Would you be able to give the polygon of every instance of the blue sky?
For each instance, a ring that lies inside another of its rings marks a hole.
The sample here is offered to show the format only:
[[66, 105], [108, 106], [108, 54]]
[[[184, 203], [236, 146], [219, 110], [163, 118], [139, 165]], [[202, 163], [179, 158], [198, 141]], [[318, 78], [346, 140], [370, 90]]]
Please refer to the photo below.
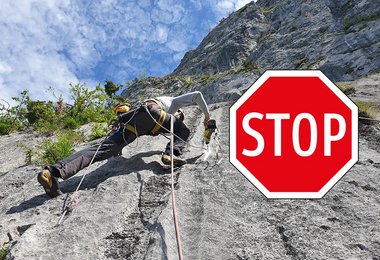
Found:
[[117, 83], [124, 83], [142, 75], [163, 76], [173, 71], [187, 51], [195, 48], [220, 19], [247, 4], [250, 0], [189, 0], [183, 1], [161, 0], [1, 0], [0, 14], [0, 99], [10, 100], [24, 89], [28, 89], [32, 99], [55, 100], [47, 90], [49, 86], [54, 88], [57, 96], [62, 95], [67, 101], [69, 83], [86, 82], [88, 87], [94, 87], [99, 82], [111, 80]]

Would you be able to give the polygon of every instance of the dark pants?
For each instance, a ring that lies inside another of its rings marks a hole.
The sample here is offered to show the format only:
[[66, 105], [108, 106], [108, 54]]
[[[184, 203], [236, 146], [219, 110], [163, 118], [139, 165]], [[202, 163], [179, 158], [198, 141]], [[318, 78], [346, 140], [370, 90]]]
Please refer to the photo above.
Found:
[[[67, 158], [60, 161], [52, 166], [54, 172], [59, 174], [63, 179], [67, 179], [71, 177], [81, 170], [89, 165], [95, 153], [96, 155], [93, 162], [104, 160], [116, 155], [120, 154], [122, 149], [128, 144], [132, 142], [136, 139], [136, 135], [124, 128], [120, 127], [106, 138], [100, 147], [96, 144], [90, 147], [76, 153]], [[157, 121], [159, 119], [161, 111], [160, 107], [154, 103], [149, 103], [147, 106], [149, 114], [144, 107], [143, 107], [132, 110], [122, 116], [122, 121], [126, 122], [136, 128], [138, 136], [147, 135], [154, 135], [150, 132], [156, 124], [151, 116]], [[176, 135], [174, 138], [174, 146], [173, 153], [178, 156], [182, 154], [185, 143], [190, 135], [190, 131], [186, 125], [181, 121], [174, 118], [174, 134]], [[163, 126], [159, 129], [157, 133], [169, 133], [163, 127], [170, 130], [170, 122], [172, 115], [167, 114]], [[170, 152], [170, 141], [166, 147], [165, 152]], [[99, 147], [98, 153], [96, 152]]]

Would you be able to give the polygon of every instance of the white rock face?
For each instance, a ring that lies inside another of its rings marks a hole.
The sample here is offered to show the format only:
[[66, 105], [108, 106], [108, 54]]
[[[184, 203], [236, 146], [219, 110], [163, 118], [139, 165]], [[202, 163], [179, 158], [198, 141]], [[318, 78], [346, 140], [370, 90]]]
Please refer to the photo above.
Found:
[[[176, 170], [176, 195], [184, 259], [375, 259], [380, 256], [380, 203], [379, 199], [380, 181], [379, 175], [380, 161], [380, 132], [378, 126], [360, 124], [360, 160], [334, 188], [322, 200], [268, 200], [251, 185], [229, 162], [229, 131], [227, 122], [228, 104], [220, 103], [211, 106], [211, 112], [220, 129], [219, 138], [222, 150], [217, 153], [215, 142], [210, 146], [214, 151], [209, 158], [209, 163], [202, 162], [202, 150], [189, 146], [185, 154], [190, 163]], [[36, 180], [37, 167], [26, 166], [1, 158], [1, 165], [7, 169], [0, 177], [0, 244], [7, 242], [13, 245], [6, 259], [177, 259], [177, 254], [170, 195], [170, 170], [160, 163], [160, 152], [168, 141], [162, 137], [143, 137], [123, 150], [123, 155], [93, 165], [60, 185], [64, 192], [73, 192], [85, 172], [90, 171], [79, 192], [80, 203], [58, 228], [56, 224], [60, 214], [64, 196], [49, 200]], [[202, 133], [200, 110], [194, 108], [185, 110], [188, 124], [192, 130], [189, 145], [201, 145]], [[22, 140], [35, 140], [30, 136], [14, 134], [0, 137], [0, 149]], [[216, 155], [223, 160], [215, 166], [217, 160]], [[19, 150], [14, 156], [22, 156]]]
[[351, 0], [336, 1], [332, 0], [308, 1], [261, 0], [250, 3], [221, 21], [204, 39], [197, 48], [186, 53], [180, 64], [174, 73], [185, 75], [197, 73], [216, 73], [247, 62], [251, 62], [263, 69], [320, 69], [332, 80], [337, 81], [352, 80], [379, 71], [380, 63], [380, 18], [380, 5], [374, 1], [366, 0], [355, 1]]

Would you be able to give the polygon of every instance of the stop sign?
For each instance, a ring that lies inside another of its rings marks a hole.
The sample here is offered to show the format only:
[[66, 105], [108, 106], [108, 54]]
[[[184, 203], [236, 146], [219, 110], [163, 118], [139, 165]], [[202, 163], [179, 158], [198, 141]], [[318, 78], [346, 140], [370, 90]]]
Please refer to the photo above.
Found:
[[267, 71], [246, 91], [230, 109], [230, 161], [236, 168], [268, 198], [322, 198], [358, 160], [358, 110], [355, 104], [346, 96], [320, 71]]

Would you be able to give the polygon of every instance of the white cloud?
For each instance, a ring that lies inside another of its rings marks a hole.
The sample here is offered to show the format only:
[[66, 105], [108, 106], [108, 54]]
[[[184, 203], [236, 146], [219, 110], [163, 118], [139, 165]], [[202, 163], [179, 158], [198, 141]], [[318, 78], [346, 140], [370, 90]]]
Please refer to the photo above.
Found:
[[[122, 83], [135, 77], [142, 71], [160, 74], [173, 70], [186, 51], [196, 46], [207, 32], [205, 21], [213, 25], [222, 17], [246, 4], [248, 0], [191, 0], [182, 2], [173, 0], [138, 0], [132, 1], [116, 0], [68, 1], [54, 0], [2, 0], [0, 11], [0, 98], [9, 100], [25, 88], [29, 89], [32, 99], [53, 99], [45, 90], [50, 86], [54, 87], [58, 95], [68, 96], [69, 83], [88, 82], [87, 86], [97, 85], [97, 79], [104, 82], [107, 78]], [[214, 13], [215, 17], [210, 16], [210, 10]], [[203, 17], [207, 13], [209, 17]]]
[[173, 56], [173, 60], [177, 62], [181, 60], [183, 57], [183, 53], [181, 52], [177, 52], [179, 53], [175, 53]]
[[[0, 71], [0, 82], [1, 96], [5, 96], [9, 100], [10, 96], [15, 96], [24, 89], [29, 89], [32, 97], [37, 99], [50, 99], [50, 96], [42, 91], [51, 85], [61, 89], [67, 89], [69, 81], [77, 81], [76, 76], [69, 70], [66, 61], [59, 52], [64, 42], [57, 40], [54, 34], [58, 31], [63, 31], [67, 32], [66, 28], [63, 28], [61, 23], [65, 14], [59, 9], [67, 7], [60, 1], [3, 1], [0, 11], [0, 33], [3, 37], [0, 47], [0, 57], [3, 62]], [[58, 32], [58, 37], [63, 38]], [[61, 18], [55, 21], [55, 17]]]
[[224, 1], [218, 1], [216, 5], [216, 8], [220, 10], [220, 12], [227, 12], [233, 10], [234, 10], [234, 4], [233, 2], [235, 1], [222, 0]]
[[250, 2], [252, 2], [252, 0], [206, 0], [210, 6], [210, 7], [214, 9], [215, 13], [220, 17], [218, 18], [225, 17], [229, 14], [229, 13], [237, 10], [244, 6]]
[[158, 24], [156, 27], [155, 34], [155, 39], [160, 43], [165, 43], [167, 41], [168, 35], [168, 28], [166, 26]]
[[[237, 10], [241, 8], [251, 2], [253, 1], [251, 0], [239, 0], [237, 1], [236, 1], [235, 5], [235, 9]], [[257, 0], [254, 0], [255, 3]]]
[[177, 1], [169, 0], [158, 0], [157, 4], [158, 8], [157, 9], [153, 9], [152, 16], [152, 20], [157, 22], [158, 21], [162, 23], [168, 24], [172, 24], [177, 23], [182, 19], [184, 14], [185, 14], [185, 9], [182, 5], [177, 3]]
[[197, 10], [198, 10], [202, 9], [203, 5], [202, 6], [202, 1], [200, 0], [190, 0], [190, 1], [194, 6]]
[[169, 41], [168, 40], [167, 44], [166, 44], [168, 48], [175, 52], [182, 52], [188, 49], [188, 44], [181, 39], [178, 39], [174, 38]]
[[8, 74], [13, 71], [13, 70], [9, 64], [4, 62], [1, 62], [0, 60], [0, 74]]
[[149, 8], [151, 4], [151, 0], [139, 0], [138, 3], [139, 6], [143, 8]]

